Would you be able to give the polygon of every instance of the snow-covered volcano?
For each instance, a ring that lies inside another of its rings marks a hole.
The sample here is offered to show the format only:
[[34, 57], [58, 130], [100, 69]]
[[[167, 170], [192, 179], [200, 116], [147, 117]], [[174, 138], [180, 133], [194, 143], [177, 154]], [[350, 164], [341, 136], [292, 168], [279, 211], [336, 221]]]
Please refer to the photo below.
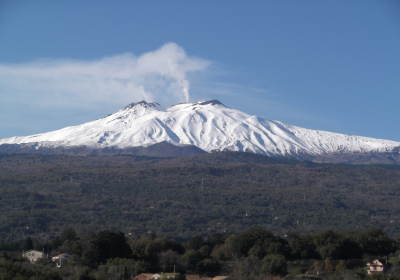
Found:
[[51, 132], [22, 137], [14, 137], [0, 140], [0, 144], [23, 144], [35, 149], [64, 147], [85, 146], [92, 149], [98, 149], [110, 147], [121, 149], [130, 147], [147, 146], [163, 142], [167, 142], [177, 146], [184, 145], [194, 145], [207, 152], [222, 151], [228, 150], [249, 152], [273, 156], [284, 156], [315, 155], [335, 153], [391, 152], [400, 146], [400, 142], [356, 136], [352, 136], [324, 131], [312, 130], [285, 124], [281, 122], [247, 114], [227, 107], [217, 100], [211, 100], [206, 102], [184, 103], [178, 104], [165, 109], [157, 103], [148, 103], [144, 101], [133, 103], [118, 111], [103, 118], [80, 125], [68, 127]]

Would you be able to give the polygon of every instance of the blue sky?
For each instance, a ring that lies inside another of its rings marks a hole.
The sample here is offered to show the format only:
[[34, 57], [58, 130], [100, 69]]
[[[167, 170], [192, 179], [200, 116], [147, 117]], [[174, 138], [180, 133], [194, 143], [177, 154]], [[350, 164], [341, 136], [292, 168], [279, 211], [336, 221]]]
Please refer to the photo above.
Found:
[[82, 123], [102, 117], [119, 109], [131, 102], [144, 99], [157, 101], [166, 106], [185, 101], [188, 89], [189, 101], [218, 99], [228, 106], [248, 113], [307, 128], [400, 141], [399, 119], [400, 115], [400, 1], [343, 1], [101, 1], [2, 1], [0, 3], [0, 138], [44, 132]]

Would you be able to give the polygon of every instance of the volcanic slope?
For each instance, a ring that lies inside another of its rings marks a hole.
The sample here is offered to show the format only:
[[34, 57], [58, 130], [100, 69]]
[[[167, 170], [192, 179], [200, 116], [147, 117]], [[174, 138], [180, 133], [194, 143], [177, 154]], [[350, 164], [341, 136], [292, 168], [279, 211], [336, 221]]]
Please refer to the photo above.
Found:
[[157, 103], [148, 103], [144, 101], [133, 103], [118, 111], [103, 118], [83, 124], [45, 133], [22, 137], [14, 137], [0, 140], [0, 145], [5, 144], [21, 147], [28, 147], [32, 150], [75, 147], [84, 147], [92, 149], [100, 149], [107, 148], [124, 149], [132, 147], [146, 147], [157, 143], [166, 142], [176, 146], [193, 145], [207, 152], [226, 151], [241, 151], [272, 156], [285, 156], [306, 159], [335, 154], [380, 153], [390, 153], [396, 157], [399, 153], [400, 142], [314, 130], [288, 125], [281, 122], [257, 116], [252, 116], [238, 110], [229, 108], [217, 100], [210, 101], [178, 104], [165, 109]]
[[207, 236], [213, 233], [237, 233], [251, 227], [263, 227], [283, 235], [292, 232], [308, 233], [327, 229], [352, 230], [379, 227], [392, 236], [400, 236], [400, 165], [350, 165], [320, 164], [281, 158], [277, 158], [241, 152], [217, 152], [194, 156], [175, 158], [156, 158], [132, 156], [104, 156], [82, 157], [59, 155], [54, 156], [32, 155], [0, 155], [0, 242], [7, 242], [48, 235], [59, 235], [64, 228], [73, 227], [80, 233], [105, 229], [141, 235], [149, 231], [155, 232], [159, 235], [188, 239], [198, 235]]

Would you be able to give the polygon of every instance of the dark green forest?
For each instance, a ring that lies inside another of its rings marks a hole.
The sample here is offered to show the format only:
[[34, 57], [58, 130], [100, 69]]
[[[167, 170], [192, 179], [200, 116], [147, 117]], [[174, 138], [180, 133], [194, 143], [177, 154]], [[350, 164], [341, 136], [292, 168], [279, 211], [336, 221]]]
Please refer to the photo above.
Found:
[[214, 233], [206, 237], [196, 236], [182, 243], [170, 238], [158, 237], [153, 233], [136, 236], [126, 236], [123, 232], [101, 231], [97, 233], [89, 232], [79, 238], [74, 228], [67, 228], [58, 236], [46, 243], [40, 243], [37, 239], [28, 237], [24, 244], [1, 244], [0, 250], [28, 250], [33, 249], [49, 253], [56, 252], [67, 252], [73, 256], [62, 263], [61, 267], [57, 267], [48, 259], [39, 259], [34, 264], [21, 257], [4, 254], [0, 255], [0, 280], [31, 280], [35, 279], [48, 280], [74, 279], [101, 280], [111, 279], [120, 280], [128, 280], [141, 273], [170, 273], [174, 271], [183, 274], [197, 274], [207, 277], [213, 277], [217, 275], [229, 275], [231, 280], [264, 280], [279, 276], [288, 280], [295, 279], [334, 279], [338, 280], [367, 278], [366, 263], [374, 258], [383, 258], [388, 261], [389, 269], [383, 274], [375, 275], [368, 280], [400, 280], [400, 239], [390, 237], [380, 229], [375, 228], [359, 231], [349, 231], [339, 232], [327, 230], [309, 234], [291, 234], [286, 237], [280, 237], [263, 228], [251, 228], [237, 234], [225, 235]]
[[181, 158], [156, 158], [132, 156], [96, 156], [90, 157], [26, 155], [0, 155], [0, 241], [4, 243], [19, 242], [30, 236], [43, 243], [60, 234], [65, 228], [74, 227], [79, 236], [83, 236], [88, 232], [97, 232], [102, 230], [119, 231], [132, 236], [152, 232], [161, 237], [172, 237], [181, 242], [198, 235], [204, 237], [216, 233], [223, 235], [240, 232], [251, 227], [262, 227], [281, 237], [296, 233], [312, 233], [323, 230], [361, 230], [377, 226], [393, 237], [400, 235], [400, 165], [345, 165], [321, 164], [235, 152], [221, 152]]

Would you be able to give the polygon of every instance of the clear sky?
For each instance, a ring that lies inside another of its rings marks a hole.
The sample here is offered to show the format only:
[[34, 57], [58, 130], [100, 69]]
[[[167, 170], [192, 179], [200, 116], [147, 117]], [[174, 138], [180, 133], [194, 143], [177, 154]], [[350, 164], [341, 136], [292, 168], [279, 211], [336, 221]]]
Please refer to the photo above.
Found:
[[339, 0], [333, 1], [255, 1], [218, 0], [168, 1], [12, 1], [0, 0], [0, 138], [45, 132], [97, 119], [120, 109], [131, 102], [143, 100], [156, 101], [166, 107], [180, 102], [217, 99], [228, 106], [248, 113], [307, 128], [400, 141], [400, 1]]

